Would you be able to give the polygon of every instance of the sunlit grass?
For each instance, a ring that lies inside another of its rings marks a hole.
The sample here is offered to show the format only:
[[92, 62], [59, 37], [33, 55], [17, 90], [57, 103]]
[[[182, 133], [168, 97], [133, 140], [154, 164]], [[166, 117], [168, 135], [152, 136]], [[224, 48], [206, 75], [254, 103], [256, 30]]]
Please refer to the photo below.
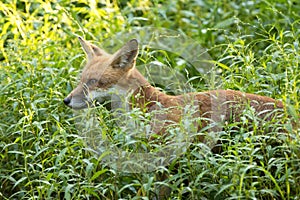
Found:
[[[171, 199], [300, 199], [300, 193], [300, 137], [297, 131], [285, 133], [277, 131], [277, 124], [269, 134], [262, 135], [245, 127], [237, 129], [238, 123], [229, 123], [217, 136], [223, 143], [221, 153], [213, 153], [208, 145], [201, 143], [190, 143], [190, 148], [167, 166], [158, 167], [157, 171], [169, 174], [169, 179], [159, 181], [154, 172], [144, 173], [126, 173], [115, 169], [104, 162], [110, 150], [103, 149], [101, 154], [95, 152], [78, 127], [78, 115], [62, 104], [62, 100], [77, 83], [78, 75], [83, 65], [84, 56], [75, 35], [81, 35], [97, 44], [114, 37], [117, 33], [129, 31], [135, 27], [152, 26], [177, 30], [192, 38], [206, 48], [215, 62], [220, 81], [220, 87], [269, 96], [283, 101], [289, 107], [288, 112], [297, 119], [299, 115], [300, 104], [299, 31], [299, 1], [291, 1], [274, 4], [270, 1], [209, 1], [175, 1], [163, 3], [156, 1], [129, 1], [125, 3], [96, 3], [92, 1], [80, 1], [74, 4], [67, 1], [53, 2], [45, 1], [8, 1], [0, 2], [0, 126], [0, 199], [145, 199], [152, 198], [159, 186], [166, 185], [172, 189]], [[102, 136], [111, 139], [111, 146], [118, 147], [123, 144], [130, 152], [136, 146], [150, 151], [159, 148], [159, 144], [132, 140], [126, 136], [124, 128], [116, 126], [117, 122], [104, 107], [95, 109]], [[198, 90], [209, 87], [198, 72], [187, 63], [177, 67], [178, 57], [170, 52], [158, 51], [154, 49], [143, 49], [139, 63], [156, 61], [173, 68], [184, 76], [191, 86]], [[146, 128], [147, 116], [140, 117], [140, 111], [133, 111], [129, 115], [140, 128]], [[189, 123], [181, 123], [180, 130], [189, 130]], [[170, 93], [168, 85], [173, 83], [171, 79], [166, 85], [158, 85]], [[179, 130], [170, 130], [171, 136]]]

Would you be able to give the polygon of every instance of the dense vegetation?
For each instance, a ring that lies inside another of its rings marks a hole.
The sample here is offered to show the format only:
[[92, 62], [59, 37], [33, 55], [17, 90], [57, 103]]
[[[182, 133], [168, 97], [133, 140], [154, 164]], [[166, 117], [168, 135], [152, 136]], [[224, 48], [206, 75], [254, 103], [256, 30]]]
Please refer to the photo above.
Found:
[[[300, 27], [300, 4], [298, 0], [255, 0], [251, 1], [207, 0], [183, 0], [161, 1], [154, 0], [108, 1], [45, 1], [5, 0], [0, 2], [0, 105], [0, 199], [145, 199], [152, 198], [158, 186], [167, 185], [172, 189], [171, 199], [300, 199], [300, 141], [299, 130], [289, 130], [286, 134], [275, 128], [269, 134], [261, 135], [259, 129], [235, 129], [236, 124], [227, 124], [225, 130], [219, 132], [217, 138], [224, 141], [221, 153], [213, 153], [205, 144], [197, 143], [190, 144], [189, 150], [168, 165], [157, 167], [156, 170], [171, 175], [165, 180], [156, 179], [154, 171], [145, 173], [128, 173], [117, 169], [106, 163], [104, 157], [110, 153], [110, 149], [103, 150], [101, 154], [96, 152], [82, 134], [83, 129], [78, 127], [78, 114], [63, 105], [62, 100], [77, 84], [79, 72], [83, 65], [85, 57], [76, 36], [80, 35], [100, 46], [113, 47], [115, 42], [122, 43], [128, 39], [126, 34], [138, 28], [145, 28], [151, 26], [154, 30], [171, 29], [183, 37], [188, 38], [206, 49], [217, 77], [210, 82], [187, 60], [173, 52], [142, 46], [138, 65], [143, 66], [152, 63], [171, 69], [184, 78], [172, 88], [174, 77], [157, 84], [150, 75], [149, 80], [169, 93], [180, 93], [185, 90], [181, 85], [186, 85], [191, 90], [203, 90], [218, 87], [269, 96], [283, 101], [289, 108], [287, 112], [295, 118], [300, 112], [300, 53], [299, 49]], [[113, 139], [109, 147], [122, 145], [127, 146], [129, 152], [133, 142], [127, 138], [121, 138], [127, 132], [120, 128], [104, 107], [100, 106], [95, 109], [101, 134]], [[141, 123], [148, 120], [139, 120], [139, 111], [131, 111], [130, 118]], [[137, 146], [160, 148], [155, 144], [148, 144], [144, 141]], [[244, 123], [252, 114], [245, 113]], [[188, 129], [183, 122], [183, 131]]]

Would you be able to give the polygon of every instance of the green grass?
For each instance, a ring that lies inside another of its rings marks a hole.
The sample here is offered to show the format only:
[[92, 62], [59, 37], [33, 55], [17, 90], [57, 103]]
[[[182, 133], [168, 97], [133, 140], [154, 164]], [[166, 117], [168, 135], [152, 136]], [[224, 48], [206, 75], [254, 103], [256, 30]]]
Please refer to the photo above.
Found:
[[[171, 199], [300, 199], [300, 141], [299, 130], [286, 134], [275, 130], [265, 135], [259, 134], [246, 128], [236, 130], [234, 123], [226, 125], [225, 130], [218, 133], [218, 138], [224, 141], [222, 153], [214, 153], [203, 143], [191, 143], [188, 151], [167, 166], [160, 166], [157, 171], [170, 174], [170, 178], [162, 181], [157, 179], [154, 172], [133, 174], [116, 170], [104, 161], [109, 149], [104, 150], [102, 155], [96, 154], [86, 142], [82, 129], [78, 129], [77, 115], [70, 109], [63, 105], [62, 99], [76, 86], [79, 72], [83, 66], [84, 55], [75, 35], [81, 35], [101, 46], [102, 42], [107, 44], [118, 34], [125, 34], [138, 27], [152, 27], [173, 29], [194, 40], [208, 51], [218, 73], [217, 87], [264, 95], [281, 100], [289, 106], [289, 113], [294, 116], [299, 115], [300, 105], [300, 72], [299, 61], [300, 18], [299, 14], [300, 4], [297, 0], [280, 0], [233, 1], [223, 0], [191, 1], [179, 0], [167, 2], [163, 1], [126, 1], [109, 3], [105, 1], [98, 2], [82, 0], [72, 4], [67, 1], [28, 1], [7, 0], [0, 3], [0, 125], [0, 199], [146, 199], [151, 198], [159, 185], [167, 185], [172, 188]], [[187, 81], [176, 85], [183, 85], [201, 91], [212, 87], [201, 74], [189, 63], [181, 64], [179, 56], [169, 52], [143, 47], [138, 62], [139, 66], [156, 61], [179, 72]], [[150, 144], [144, 141], [139, 142], [126, 138], [126, 131], [116, 126], [113, 117], [102, 107], [98, 107], [96, 111], [102, 136], [110, 137], [112, 149], [123, 144], [129, 151], [136, 147], [160, 149], [156, 144]], [[169, 85], [174, 84], [172, 79], [158, 85], [170, 93], [179, 93], [185, 89], [177, 87], [175, 92]], [[128, 115], [136, 122], [138, 127], [144, 128], [147, 116], [143, 120], [139, 119], [139, 111], [133, 111]], [[181, 123], [179, 132], [184, 132], [189, 128], [189, 124]], [[252, 116], [245, 113], [245, 120]], [[156, 79], [149, 77], [154, 83]]]

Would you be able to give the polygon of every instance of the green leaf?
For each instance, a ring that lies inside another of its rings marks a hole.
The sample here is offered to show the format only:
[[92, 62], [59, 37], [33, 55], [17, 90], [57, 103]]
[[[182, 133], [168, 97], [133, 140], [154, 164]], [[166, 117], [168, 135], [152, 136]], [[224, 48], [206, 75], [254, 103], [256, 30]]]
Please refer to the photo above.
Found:
[[108, 171], [107, 169], [102, 169], [104, 170], [98, 171], [95, 173], [94, 174], [91, 178], [90, 181], [92, 181], [99, 177], [101, 175]]
[[27, 179], [27, 177], [23, 177], [20, 179], [14, 184], [13, 189], [17, 186], [22, 182]]

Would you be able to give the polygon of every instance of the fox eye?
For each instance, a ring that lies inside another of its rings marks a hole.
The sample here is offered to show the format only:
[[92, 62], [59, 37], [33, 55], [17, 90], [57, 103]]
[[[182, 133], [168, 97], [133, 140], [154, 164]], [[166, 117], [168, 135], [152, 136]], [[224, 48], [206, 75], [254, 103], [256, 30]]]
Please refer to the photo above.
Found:
[[91, 79], [89, 80], [88, 80], [87, 84], [88, 86], [92, 86], [96, 84], [96, 83], [99, 81], [95, 79]]

